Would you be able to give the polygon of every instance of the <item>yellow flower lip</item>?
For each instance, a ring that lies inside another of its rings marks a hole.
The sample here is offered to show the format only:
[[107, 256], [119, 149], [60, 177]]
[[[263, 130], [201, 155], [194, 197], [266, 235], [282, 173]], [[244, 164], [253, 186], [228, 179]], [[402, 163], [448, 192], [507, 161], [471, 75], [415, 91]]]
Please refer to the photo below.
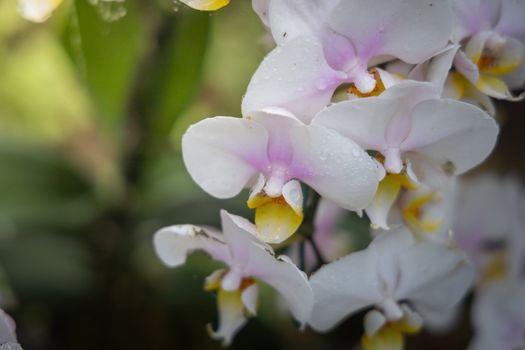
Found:
[[304, 216], [301, 209], [291, 207], [282, 195], [274, 198], [266, 196], [262, 193], [250, 197], [247, 204], [250, 209], [256, 209], [255, 220], [257, 236], [264, 242], [277, 244], [282, 242], [295, 233], [301, 224]]

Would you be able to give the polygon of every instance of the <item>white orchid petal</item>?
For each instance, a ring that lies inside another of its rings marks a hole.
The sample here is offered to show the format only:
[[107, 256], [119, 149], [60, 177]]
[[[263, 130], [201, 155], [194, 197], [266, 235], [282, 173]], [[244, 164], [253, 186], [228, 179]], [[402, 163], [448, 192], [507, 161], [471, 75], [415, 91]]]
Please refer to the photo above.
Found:
[[298, 37], [282, 46], [274, 49], [264, 60], [252, 78], [242, 103], [242, 110], [244, 117], [249, 116], [253, 112], [268, 107], [275, 106], [285, 108], [294, 113], [298, 118], [307, 123], [312, 119], [315, 114], [330, 102], [334, 91], [346, 78], [343, 73], [333, 70], [326, 62], [321, 44], [315, 38], [303, 37]]
[[479, 32], [491, 29], [496, 25], [500, 17], [501, 9], [501, 0], [453, 0], [451, 2], [452, 12], [455, 18], [453, 40], [458, 42]]
[[459, 50], [456, 55], [454, 59], [454, 66], [458, 72], [466, 78], [470, 83], [475, 84], [479, 79], [480, 74], [478, 66], [461, 50]]
[[[229, 248], [232, 259], [232, 265], [241, 270], [245, 270], [247, 265], [252, 258], [251, 255], [253, 251], [262, 251], [273, 254], [272, 249], [267, 245], [259, 240], [256, 236], [255, 231], [255, 225], [240, 216], [233, 215], [224, 210], [221, 210], [221, 220], [224, 238]], [[250, 277], [249, 273], [244, 273], [243, 277]]]
[[413, 68], [408, 75], [409, 79], [421, 81], [428, 81], [434, 84], [439, 91], [442, 91], [455, 57], [459, 49], [459, 45], [455, 45], [449, 44], [446, 48], [427, 61], [420, 64]]
[[333, 130], [317, 125], [312, 125], [308, 127], [297, 127], [292, 130], [292, 141], [294, 148], [294, 159], [290, 170], [294, 175], [293, 177], [301, 180], [316, 190], [320, 195], [333, 201], [342, 207], [349, 210], [360, 210], [367, 206], [371, 201], [376, 190], [382, 172], [377, 165], [364, 150], [352, 141]]
[[287, 204], [297, 213], [302, 213], [303, 207], [303, 195], [301, 186], [299, 182], [295, 180], [291, 180], [284, 185], [282, 189], [282, 194]]
[[501, 15], [495, 29], [497, 32], [508, 37], [518, 38], [523, 41], [525, 38], [525, 25], [523, 19], [523, 15], [525, 12], [525, 2], [518, 0], [501, 0], [502, 9], [501, 10]]
[[222, 235], [210, 229], [206, 229], [191, 225], [178, 225], [167, 227], [160, 230], [154, 235], [154, 246], [157, 254], [163, 263], [171, 267], [175, 267], [184, 264], [188, 255], [197, 250], [201, 250], [210, 255], [213, 259], [224, 262], [229, 265], [231, 261], [230, 254], [227, 246]]
[[332, 129], [349, 138], [366, 150], [379, 150], [386, 149], [385, 131], [392, 117], [392, 113], [391, 104], [387, 101], [373, 97], [365, 99], [358, 99], [336, 103], [324, 110], [315, 117], [312, 123], [315, 125], [320, 125]]
[[434, 310], [442, 310], [454, 307], [466, 293], [473, 282], [474, 270], [464, 259], [459, 251], [455, 251], [441, 244], [433, 243], [420, 243], [405, 252], [399, 259], [399, 266], [401, 273], [401, 278], [396, 293], [397, 299], [408, 299], [418, 308]]
[[184, 161], [187, 169], [195, 182], [208, 193], [219, 198], [229, 198], [238, 194], [249, 181], [259, 170], [267, 167], [267, 155], [268, 132], [263, 126], [253, 121], [230, 117], [217, 117], [204, 120], [191, 126], [184, 135], [182, 141], [182, 149]]
[[354, 45], [360, 59], [366, 62], [375, 57], [383, 55], [393, 56], [413, 64], [422, 62], [447, 44], [451, 29], [449, 8], [447, 2], [443, 1], [417, 0], [346, 0], [340, 2], [338, 6], [332, 13], [330, 22], [335, 30], [348, 37]]
[[241, 295], [241, 299], [246, 309], [250, 314], [250, 315], [254, 316], [258, 313], [257, 312], [259, 289], [258, 284], [254, 283], [244, 290], [242, 291]]
[[188, 6], [194, 9], [202, 11], [215, 11], [229, 4], [230, 0], [179, 0]]
[[372, 337], [385, 325], [387, 321], [385, 317], [382, 313], [377, 310], [372, 310], [367, 312], [364, 318], [364, 326], [365, 332], [368, 337]]
[[304, 325], [309, 318], [312, 310], [313, 300], [313, 293], [305, 273], [298, 269], [296, 265], [286, 256], [275, 257], [263, 251], [260, 250], [252, 253], [250, 264], [247, 268], [250, 274], [266, 283], [275, 289], [281, 294], [289, 308], [291, 313], [296, 320]]
[[453, 163], [453, 174], [460, 174], [472, 168], [485, 159], [492, 150], [497, 139], [498, 127], [494, 119], [478, 108], [466, 103], [450, 100], [429, 100], [419, 104], [414, 108], [412, 118], [412, 131], [402, 145], [402, 150], [416, 152], [435, 161], [440, 164]]
[[310, 282], [314, 293], [315, 301], [311, 319], [309, 323], [315, 330], [324, 332], [328, 331], [352, 314], [377, 303], [382, 300], [380, 289], [381, 284], [378, 278], [376, 257], [366, 250], [351, 254], [324, 266], [310, 277]]

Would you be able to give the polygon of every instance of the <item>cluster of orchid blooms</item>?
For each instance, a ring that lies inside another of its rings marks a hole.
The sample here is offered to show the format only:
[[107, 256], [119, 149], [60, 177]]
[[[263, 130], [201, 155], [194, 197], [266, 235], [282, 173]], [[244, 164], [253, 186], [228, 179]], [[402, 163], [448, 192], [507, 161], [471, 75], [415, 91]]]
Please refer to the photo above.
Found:
[[[497, 142], [498, 130], [491, 98], [517, 100], [511, 91], [522, 86], [525, 79], [524, 49], [525, 39], [525, 0], [369, 0], [252, 0], [253, 7], [275, 42], [275, 48], [266, 56], [252, 78], [242, 102], [242, 118], [219, 116], [202, 120], [189, 128], [182, 139], [183, 160], [192, 178], [204, 191], [218, 198], [231, 198], [250, 187], [247, 206], [255, 210], [255, 224], [222, 210], [222, 233], [186, 224], [161, 229], [154, 237], [155, 248], [162, 261], [172, 267], [184, 264], [187, 254], [200, 249], [227, 266], [209, 275], [204, 289], [218, 293], [219, 327], [209, 333], [227, 346], [249, 317], [256, 315], [259, 280], [273, 287], [282, 296], [295, 320], [320, 332], [329, 331], [350, 316], [366, 309], [361, 345], [365, 349], [402, 349], [404, 335], [418, 332], [425, 323], [436, 329], [452, 322], [455, 307], [472, 286], [476, 272], [454, 235], [455, 178], [485, 160]], [[330, 240], [341, 241], [335, 233], [338, 220], [346, 210], [369, 216], [373, 240], [367, 248], [324, 263]], [[510, 320], [511, 329], [487, 332], [485, 324], [476, 325], [479, 335], [472, 344], [473, 349], [515, 349], [495, 339], [509, 341], [509, 331], [522, 347], [525, 330], [522, 313], [520, 327]], [[314, 254], [307, 255], [303, 245], [298, 259], [300, 267], [306, 270], [305, 260], [318, 259], [309, 277], [286, 255], [277, 256], [271, 245], [287, 248], [293, 257], [302, 238], [313, 244]], [[189, 6], [202, 10], [214, 10], [226, 5], [228, 1], [185, 1]], [[317, 204], [313, 235], [307, 230], [304, 211]], [[495, 289], [482, 298], [495, 298], [506, 292]], [[461, 231], [461, 241], [472, 241], [466, 229]], [[516, 275], [520, 275], [524, 260], [517, 259]], [[457, 222], [472, 226], [474, 221], [459, 217]], [[525, 302], [519, 292], [512, 289], [516, 299]], [[523, 250], [505, 255], [524, 255]], [[493, 303], [484, 303], [485, 308], [495, 307]], [[500, 320], [509, 315], [499, 311]]]
[[[153, 236], [156, 253], [167, 266], [181, 266], [192, 251], [202, 250], [226, 266], [207, 277], [204, 288], [217, 294], [219, 317], [217, 329], [209, 329], [211, 336], [228, 345], [247, 320], [257, 314], [259, 282], [265, 282], [279, 293], [302, 328], [308, 326], [319, 332], [329, 331], [350, 316], [365, 310], [362, 346], [365, 350], [403, 349], [404, 335], [418, 332], [424, 326], [437, 329], [452, 324], [459, 303], [477, 279], [473, 321], [476, 334], [470, 349], [513, 349], [525, 347], [525, 279], [523, 272], [525, 257], [525, 194], [517, 181], [489, 176], [457, 183], [456, 178], [482, 162], [493, 149], [500, 131], [494, 118], [495, 110], [491, 99], [519, 100], [511, 91], [522, 88], [525, 80], [525, 0], [252, 0], [252, 6], [275, 43], [275, 48], [266, 56], [252, 78], [242, 102], [242, 118], [221, 116], [205, 119], [191, 126], [182, 138], [183, 160], [193, 180], [210, 195], [223, 199], [237, 196], [245, 188], [251, 188], [246, 204], [255, 211], [255, 223], [221, 210], [222, 231], [182, 224], [162, 229]], [[337, 224], [347, 210], [369, 217], [373, 240], [366, 249], [349, 253], [340, 250], [346, 235], [339, 235]], [[21, 0], [20, 12], [31, 20], [44, 21], [61, 1], [55, 0]], [[228, 4], [229, 0], [187, 0], [183, 3], [200, 10], [216, 10]], [[277, 248], [299, 258], [293, 258], [273, 252]], [[315, 210], [314, 219], [304, 213]]]

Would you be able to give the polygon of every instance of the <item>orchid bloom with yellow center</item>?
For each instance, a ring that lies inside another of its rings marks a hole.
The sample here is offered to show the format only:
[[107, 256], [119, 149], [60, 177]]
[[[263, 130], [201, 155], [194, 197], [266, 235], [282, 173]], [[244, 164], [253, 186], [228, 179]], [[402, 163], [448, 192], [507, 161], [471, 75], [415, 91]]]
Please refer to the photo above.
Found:
[[457, 304], [466, 293], [474, 278], [474, 270], [464, 259], [461, 253], [444, 245], [431, 242], [417, 242], [405, 226], [379, 234], [365, 250], [353, 253], [326, 265], [312, 275], [310, 279], [314, 294], [314, 306], [309, 324], [316, 330], [324, 332], [329, 331], [348, 317], [366, 308], [373, 307], [367, 314], [364, 321], [365, 334], [362, 339], [362, 345], [367, 350], [401, 350], [403, 345], [403, 335], [416, 333], [422, 326], [426, 315], [444, 312]]
[[36, 23], [41, 23], [47, 20], [52, 14], [55, 10], [62, 2], [62, 0], [19, 0], [18, 10], [23, 18]]
[[243, 218], [230, 214], [223, 210], [221, 214], [223, 233], [219, 233], [213, 230], [189, 225], [180, 225], [164, 228], [157, 232], [154, 237], [154, 245], [158, 256], [167, 266], [176, 267], [185, 263], [187, 256], [196, 250], [203, 250], [213, 259], [224, 263], [227, 267], [214, 272], [206, 279], [205, 290], [216, 292], [218, 297], [219, 325], [215, 332], [210, 326], [208, 329], [212, 337], [222, 341], [225, 346], [229, 345], [235, 335], [247, 321], [247, 317], [255, 316], [257, 311], [259, 280], [276, 289], [285, 300], [293, 316], [303, 325], [309, 319], [313, 302], [313, 294], [305, 274], [301, 271], [285, 256], [275, 256], [272, 248], [257, 238], [254, 225]]
[[381, 90], [377, 77], [369, 68], [388, 59], [396, 58], [411, 64], [422, 63], [447, 46], [451, 29], [449, 8], [446, 1], [416, 0], [356, 0], [334, 1], [300, 0], [253, 0], [253, 7], [269, 30], [277, 46], [262, 63], [252, 78], [248, 90], [256, 92], [243, 99], [243, 110], [256, 110], [270, 106], [285, 108], [307, 123], [312, 119], [311, 109], [318, 111], [329, 104], [335, 91], [341, 84], [352, 83], [356, 93], [366, 96]]
[[463, 173], [475, 166], [485, 159], [494, 147], [498, 133], [498, 127], [493, 118], [478, 108], [469, 104], [453, 100], [440, 99], [440, 92], [433, 84], [407, 80], [394, 85], [386, 90], [378, 96], [346, 101], [333, 104], [314, 118], [312, 125], [320, 125], [332, 129], [354, 141], [364, 149], [378, 153], [377, 159], [383, 166], [387, 174], [381, 183], [372, 203], [365, 209], [374, 226], [388, 230], [388, 214], [402, 187], [414, 189], [422, 183], [434, 186], [440, 186], [453, 176]]
[[251, 112], [246, 118], [220, 117], [206, 119], [190, 127], [183, 137], [182, 146], [184, 162], [192, 178], [208, 193], [219, 198], [229, 198], [235, 196], [246, 186], [252, 187], [247, 206], [256, 210], [255, 217], [257, 236], [267, 243], [281, 243], [296, 231], [303, 219], [303, 196], [300, 181], [309, 186], [322, 196], [328, 198], [347, 210], [360, 211], [370, 203], [383, 173], [374, 160], [355, 143], [332, 130], [319, 126], [305, 125], [292, 114], [280, 108], [267, 108], [260, 111]]
[[179, 1], [194, 9], [202, 11], [215, 11], [220, 9], [226, 6], [230, 3], [230, 0], [181, 0]]
[[456, 24], [452, 40], [463, 45], [457, 54], [454, 61], [455, 72], [450, 75], [450, 87], [454, 89], [459, 97], [476, 97], [471, 91], [469, 85], [473, 86], [483, 94], [499, 99], [516, 100], [523, 98], [523, 96], [513, 96], [511, 89], [522, 89], [525, 83], [525, 23], [522, 18], [525, 11], [525, 2], [513, 0], [453, 0], [452, 5], [453, 12], [456, 18]]

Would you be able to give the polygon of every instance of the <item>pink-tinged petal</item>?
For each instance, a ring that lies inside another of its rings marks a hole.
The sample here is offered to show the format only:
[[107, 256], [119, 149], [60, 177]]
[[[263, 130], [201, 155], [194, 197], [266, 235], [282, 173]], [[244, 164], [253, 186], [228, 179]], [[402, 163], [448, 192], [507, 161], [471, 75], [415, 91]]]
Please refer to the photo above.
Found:
[[314, 294], [315, 301], [311, 319], [308, 323], [317, 331], [325, 332], [332, 329], [349, 316], [365, 308], [380, 302], [382, 298], [381, 291], [381, 282], [378, 278], [377, 271], [377, 262], [374, 255], [369, 254], [369, 250], [365, 250], [351, 254], [326, 265], [311, 276], [310, 281]]
[[326, 62], [321, 44], [315, 38], [305, 37], [298, 37], [282, 46], [274, 49], [264, 60], [252, 78], [242, 103], [243, 116], [249, 116], [255, 111], [268, 107], [281, 107], [290, 111], [305, 123], [309, 122], [315, 114], [329, 103], [335, 90], [347, 78], [344, 73], [333, 70]]
[[322, 33], [328, 29], [326, 19], [340, 0], [327, 0], [323, 1], [307, 0], [276, 0], [270, 1], [269, 8], [269, 14], [270, 26], [274, 38], [277, 44], [281, 45], [300, 36], [308, 36], [315, 37], [319, 39], [322, 37]]
[[357, 144], [333, 130], [317, 125], [312, 125], [308, 127], [297, 127], [292, 130], [292, 142], [294, 149], [294, 157], [291, 169], [294, 178], [299, 179], [310, 186], [322, 196], [327, 198], [344, 208], [350, 210], [360, 210], [364, 208], [370, 203], [377, 188], [379, 180], [383, 173], [374, 160], [361, 148]]
[[[275, 107], [267, 107], [260, 110], [251, 112], [251, 115], [244, 117], [246, 119], [255, 121], [266, 129], [268, 133], [268, 144], [267, 148], [268, 158], [273, 166], [286, 166], [291, 162], [293, 155], [293, 151], [290, 137], [291, 129], [295, 126], [304, 124], [291, 113], [283, 108]], [[283, 178], [278, 190], [280, 196], [280, 189], [288, 179]]]
[[263, 126], [253, 121], [230, 117], [216, 117], [203, 120], [193, 125], [187, 130], [182, 139], [182, 148], [183, 158], [187, 169], [193, 179], [204, 191], [218, 198], [229, 198], [237, 195], [260, 170], [267, 168], [268, 164], [267, 155], [268, 133]]
[[525, 2], [522, 0], [500, 0], [502, 7], [501, 15], [498, 23], [494, 30], [503, 35], [519, 39], [522, 41], [525, 41], [525, 23], [523, 19], [523, 16], [525, 12]]
[[243, 272], [241, 277], [250, 277], [251, 275], [246, 273], [245, 270], [247, 265], [252, 258], [251, 255], [253, 251], [263, 250], [266, 254], [268, 249], [268, 251], [272, 252], [272, 248], [258, 239], [255, 233], [255, 225], [240, 216], [233, 215], [224, 210], [221, 210], [221, 222], [225, 241], [228, 245], [230, 252], [233, 268]]
[[478, 67], [464, 52], [460, 50], [454, 59], [454, 68], [470, 82], [470, 83], [475, 84], [479, 79], [480, 72]]
[[444, 1], [418, 0], [346, 0], [340, 2], [331, 15], [330, 22], [333, 28], [350, 39], [354, 45], [360, 61], [367, 63], [373, 58], [385, 55], [392, 56], [414, 64], [422, 62], [436, 52], [444, 48], [449, 39], [451, 28], [450, 13], [448, 2]]
[[191, 225], [178, 225], [167, 227], [160, 230], [154, 235], [154, 245], [156, 253], [164, 264], [171, 267], [175, 267], [184, 264], [188, 255], [197, 250], [201, 250], [207, 253], [214, 259], [230, 265], [231, 259], [229, 250], [223, 236], [210, 229], [206, 229]]
[[386, 151], [391, 147], [396, 148], [406, 138], [410, 128], [410, 109], [421, 101], [434, 98], [439, 98], [439, 92], [431, 83], [411, 81], [404, 81], [386, 90], [380, 96], [335, 103], [317, 115], [314, 119], [313, 124], [321, 125], [333, 129], [356, 142], [365, 149], [382, 152], [386, 157]]
[[413, 109], [411, 133], [403, 143], [401, 148], [406, 152], [414, 152], [433, 160], [439, 164], [446, 165], [446, 172], [454, 174], [461, 174], [482, 162], [491, 153], [497, 139], [499, 129], [493, 118], [475, 106], [454, 100], [428, 100], [420, 103]]
[[458, 42], [479, 32], [492, 29], [497, 23], [500, 17], [501, 11], [501, 0], [451, 0], [451, 6], [454, 18], [454, 27], [453, 40]]
[[441, 92], [453, 63], [454, 58], [459, 49], [459, 45], [449, 44], [446, 48], [428, 60], [415, 66], [408, 75], [408, 79], [420, 81], [427, 81], [433, 83], [436, 88]]
[[358, 99], [336, 103], [324, 110], [315, 117], [312, 124], [319, 125], [332, 129], [354, 141], [365, 150], [383, 150], [387, 148], [385, 137], [386, 129], [392, 117], [391, 102], [374, 97], [370, 98]]
[[250, 262], [246, 269], [247, 273], [256, 278], [266, 283], [278, 291], [284, 299], [294, 318], [304, 325], [309, 318], [312, 310], [313, 300], [313, 293], [308, 281], [306, 274], [297, 268], [297, 267], [288, 257], [284, 256], [275, 257], [267, 251], [260, 249], [251, 251]]
[[419, 243], [404, 252], [399, 258], [400, 279], [396, 292], [397, 300], [406, 299], [411, 301], [416, 309], [421, 308], [422, 310], [439, 311], [454, 307], [468, 291], [474, 280], [474, 268], [466, 262], [460, 251], [456, 251], [442, 244], [432, 243]]
[[7, 343], [17, 343], [17, 339], [15, 331], [16, 327], [14, 320], [6, 313], [0, 308], [0, 345]]
[[291, 40], [300, 36], [309, 36], [317, 39], [323, 47], [326, 59], [332, 68], [337, 70], [341, 70], [347, 62], [354, 58], [354, 52], [352, 44], [343, 36], [335, 32], [328, 26], [327, 19], [330, 14], [339, 2], [339, 0], [318, 1], [314, 0], [276, 0], [270, 2], [269, 11], [269, 16], [270, 26], [274, 39], [278, 45], [283, 45]]

